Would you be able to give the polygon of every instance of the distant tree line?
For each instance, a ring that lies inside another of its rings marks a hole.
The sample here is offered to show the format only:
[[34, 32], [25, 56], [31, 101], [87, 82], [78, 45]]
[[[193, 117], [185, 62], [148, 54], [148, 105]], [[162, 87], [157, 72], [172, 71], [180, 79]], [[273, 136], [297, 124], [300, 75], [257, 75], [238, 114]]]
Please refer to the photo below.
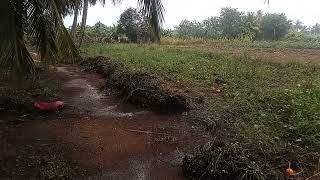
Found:
[[211, 17], [201, 22], [195, 21], [184, 20], [170, 32], [172, 33], [168, 36], [172, 36], [175, 35], [181, 38], [193, 37], [200, 38], [208, 38], [212, 39], [225, 38], [229, 39], [240, 38], [249, 38], [253, 40], [278, 40], [284, 38], [288, 33], [293, 32], [297, 32], [313, 34], [320, 34], [320, 24], [317, 24], [312, 27], [304, 26], [302, 22], [300, 21], [293, 22], [287, 18], [286, 14], [280, 13], [264, 14], [261, 10], [254, 12], [242, 12], [234, 8], [227, 7], [221, 9], [219, 17]]
[[[161, 37], [171, 37], [188, 38], [192, 37], [196, 38], [215, 39], [230, 39], [247, 38], [251, 40], [279, 40], [288, 37], [292, 39], [305, 40], [315, 38], [313, 37], [304, 35], [320, 35], [320, 25], [318, 23], [311, 27], [306, 26], [299, 20], [294, 22], [288, 19], [286, 15], [281, 13], [264, 14], [261, 10], [254, 12], [242, 12], [234, 8], [227, 7], [221, 9], [219, 16], [207, 18], [201, 22], [195, 21], [184, 20], [172, 30], [168, 29], [161, 29]], [[137, 9], [131, 8], [127, 8], [120, 16], [117, 25], [107, 26], [99, 22], [92, 26], [86, 26], [84, 41], [88, 42], [143, 42], [154, 41], [152, 30], [145, 16], [143, 16]]]
[[[121, 14], [119, 19], [117, 25], [109, 26], [102, 24], [104, 23], [98, 22], [92, 26], [86, 26], [85, 30], [84, 41], [85, 43], [98, 42], [104, 42], [108, 43], [113, 42], [134, 42], [132, 43], [140, 42], [155, 41], [156, 39], [153, 32], [148, 20], [141, 12], [134, 8], [128, 8]], [[78, 24], [77, 31], [80, 31], [80, 27]]]

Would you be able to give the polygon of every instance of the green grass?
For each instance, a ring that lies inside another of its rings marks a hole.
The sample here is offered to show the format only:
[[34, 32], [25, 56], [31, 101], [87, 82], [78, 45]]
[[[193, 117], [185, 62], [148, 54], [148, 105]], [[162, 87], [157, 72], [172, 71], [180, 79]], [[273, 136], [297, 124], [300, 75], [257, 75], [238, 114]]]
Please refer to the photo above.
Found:
[[251, 48], [249, 47], [256, 48], [284, 48], [307, 49], [320, 49], [320, 38], [318, 37], [314, 38], [300, 37], [302, 38], [296, 37], [294, 38], [292, 37], [277, 41], [267, 41], [263, 40], [253, 41], [249, 39], [244, 38], [242, 39], [213, 39], [193, 38], [189, 38], [185, 39], [179, 38], [163, 38], [162, 40], [162, 44], [169, 45], [188, 45], [186, 46], [195, 45], [206, 45], [216, 47], [228, 47], [239, 48], [244, 47]]
[[[185, 49], [180, 49], [176, 47], [160, 45], [114, 44], [103, 45], [101, 44], [93, 44], [82, 48], [83, 55], [90, 56], [96, 56], [100, 55], [113, 57], [124, 63], [130, 70], [135, 71], [149, 72], [169, 79], [174, 82], [180, 83], [183, 87], [201, 91], [208, 94], [206, 97], [211, 104], [211, 109], [218, 113], [222, 113], [229, 108], [233, 109], [237, 115], [237, 126], [239, 126], [240, 133], [247, 142], [256, 142], [264, 144], [269, 147], [273, 144], [284, 142], [294, 143], [302, 146], [319, 147], [320, 143], [320, 68], [314, 65], [290, 64], [283, 64], [254, 60], [246, 56], [242, 56], [237, 58], [225, 56], [221, 54], [211, 53], [199, 50]], [[214, 80], [218, 78], [223, 78], [227, 84], [223, 86], [222, 94], [223, 101], [216, 102], [213, 95], [212, 87], [216, 85]], [[217, 103], [224, 104], [223, 106]]]

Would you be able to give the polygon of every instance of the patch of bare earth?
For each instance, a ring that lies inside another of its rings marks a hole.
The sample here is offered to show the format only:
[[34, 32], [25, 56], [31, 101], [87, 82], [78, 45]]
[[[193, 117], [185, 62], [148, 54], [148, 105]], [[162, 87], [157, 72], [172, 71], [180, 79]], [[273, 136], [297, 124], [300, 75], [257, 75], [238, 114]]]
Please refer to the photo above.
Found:
[[95, 74], [82, 72], [79, 68], [72, 66], [60, 66], [51, 75], [54, 80], [61, 82], [62, 86], [58, 93], [60, 100], [66, 101], [66, 107], [62, 111], [51, 114], [26, 115], [15, 112], [0, 112], [0, 179], [142, 179], [183, 179], [181, 165], [185, 153], [189, 153], [198, 146], [205, 143], [209, 137], [202, 128], [192, 124], [179, 115], [164, 115], [140, 109], [124, 104], [109, 91], [105, 87], [105, 79]]
[[233, 55], [237, 56], [245, 54], [249, 55], [251, 58], [272, 61], [270, 62], [291, 63], [297, 63], [295, 62], [301, 63], [320, 64], [320, 49], [305, 49], [283, 48], [253, 48], [247, 47], [249, 48], [241, 47], [240, 48], [234, 47], [225, 47], [215, 46], [203, 45], [199, 45], [197, 46], [179, 46], [177, 47], [184, 48], [189, 48], [203, 50], [210, 52], [227, 54], [228, 55]]

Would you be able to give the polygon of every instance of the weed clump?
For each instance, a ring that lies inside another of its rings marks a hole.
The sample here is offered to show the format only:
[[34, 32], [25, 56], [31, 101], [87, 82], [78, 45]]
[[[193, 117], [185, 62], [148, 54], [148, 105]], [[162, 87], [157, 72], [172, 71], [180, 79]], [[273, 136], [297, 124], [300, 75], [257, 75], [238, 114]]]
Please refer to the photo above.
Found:
[[183, 171], [185, 175], [194, 179], [245, 179], [259, 180], [268, 178], [263, 173], [263, 171], [260, 167], [258, 162], [252, 161], [250, 157], [248, 152], [237, 143], [227, 145], [223, 143], [211, 142], [204, 145], [194, 156], [186, 155], [183, 161]]

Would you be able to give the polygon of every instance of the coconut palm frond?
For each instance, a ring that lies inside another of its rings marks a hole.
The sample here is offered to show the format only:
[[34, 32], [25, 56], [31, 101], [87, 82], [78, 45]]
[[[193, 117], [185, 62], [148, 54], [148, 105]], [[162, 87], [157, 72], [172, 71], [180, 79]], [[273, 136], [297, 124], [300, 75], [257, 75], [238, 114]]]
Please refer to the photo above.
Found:
[[[66, 6], [66, 5], [63, 0], [51, 0], [52, 3], [50, 4], [51, 10], [55, 15], [53, 17], [57, 17], [56, 28], [56, 32], [58, 32], [56, 38], [55, 42], [57, 43], [58, 51], [60, 58], [64, 58], [66, 60], [63, 62], [75, 62], [79, 57], [79, 53], [70, 35], [64, 26], [62, 16], [64, 12], [59, 10], [63, 9], [60, 7]], [[80, 3], [79, 0], [73, 0], [75, 4], [76, 3]]]
[[[64, 26], [62, 16], [71, 9], [73, 8], [73, 3], [81, 0], [50, 0], [46, 1], [40, 0], [6, 0], [0, 2], [0, 66], [4, 66], [9, 69], [14, 70], [16, 74], [21, 76], [34, 71], [34, 62], [27, 49], [25, 39], [25, 33], [35, 40], [38, 49], [41, 56], [41, 60], [46, 61], [53, 61], [59, 59], [56, 57], [62, 53], [73, 53], [69, 57], [75, 58], [79, 55], [74, 45], [72, 40]], [[74, 58], [69, 60], [74, 61]]]
[[139, 5], [142, 12], [148, 19], [151, 26], [158, 41], [160, 40], [160, 30], [162, 25], [164, 21], [164, 11], [165, 11], [163, 6], [161, 0], [138, 0]]
[[82, 0], [48, 0], [48, 3], [54, 4], [55, 5], [57, 9], [60, 14], [61, 15], [65, 16], [73, 13], [74, 10], [77, 6], [77, 4], [82, 4]]
[[55, 16], [55, 14], [51, 12], [49, 8], [50, 8], [49, 4], [47, 4], [47, 1], [37, 0], [33, 0], [32, 3], [28, 2], [27, 1], [28, 13], [29, 31], [31, 35], [31, 36], [34, 40], [35, 38], [36, 44], [41, 55], [41, 61], [54, 61], [56, 55], [58, 50], [57, 51], [56, 40], [56, 31], [59, 16]]
[[14, 1], [1, 1], [0, 4], [0, 43], [1, 41], [0, 48], [0, 65], [8, 68], [14, 71], [17, 75], [21, 76], [25, 74], [32, 73], [34, 65], [33, 61], [25, 45], [24, 40], [25, 25], [27, 24], [26, 17], [26, 6], [23, 0], [18, 0]]
[[80, 58], [79, 52], [70, 35], [66, 28], [62, 25], [59, 29], [58, 33], [57, 34], [57, 46], [59, 51], [59, 55], [60, 61], [64, 62], [71, 63], [77, 62]]

